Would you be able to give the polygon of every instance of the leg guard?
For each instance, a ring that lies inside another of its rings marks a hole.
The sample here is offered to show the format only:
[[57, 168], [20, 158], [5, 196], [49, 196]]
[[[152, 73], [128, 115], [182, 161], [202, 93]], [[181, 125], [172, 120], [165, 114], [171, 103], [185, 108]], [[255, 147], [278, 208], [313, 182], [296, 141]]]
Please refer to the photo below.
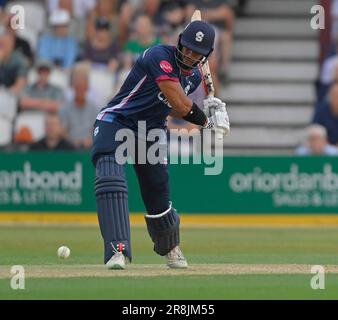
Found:
[[179, 245], [180, 240], [179, 237], [179, 228], [180, 220], [178, 215], [175, 209], [170, 205], [169, 209], [162, 213], [157, 215], [146, 215], [145, 218], [147, 226], [148, 231], [154, 244], [154, 251], [159, 255], [163, 256], [170, 252], [173, 248]]
[[99, 223], [101, 232], [104, 242], [104, 262], [106, 263], [116, 251], [124, 252], [122, 253], [131, 260], [130, 227], [128, 203], [128, 193], [124, 170], [123, 166], [117, 164], [113, 156], [109, 155], [104, 155], [99, 158], [96, 164], [96, 169], [95, 190]]

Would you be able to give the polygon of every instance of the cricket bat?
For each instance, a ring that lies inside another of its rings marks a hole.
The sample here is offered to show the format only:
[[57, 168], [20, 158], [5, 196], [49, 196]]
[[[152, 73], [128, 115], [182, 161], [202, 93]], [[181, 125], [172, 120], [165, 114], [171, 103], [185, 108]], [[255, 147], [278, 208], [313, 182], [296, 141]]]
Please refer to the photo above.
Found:
[[[202, 76], [202, 81], [203, 85], [207, 98], [212, 97], [214, 97], [215, 92], [209, 64], [207, 60], [203, 65], [204, 66], [200, 66], [200, 71], [203, 77]], [[191, 21], [191, 22], [199, 20], [201, 20], [201, 11], [199, 10], [195, 10], [192, 16]], [[216, 133], [216, 138], [220, 140], [223, 139], [223, 136], [220, 132]]]
[[[200, 68], [201, 73], [203, 76], [203, 83], [205, 91], [207, 97], [213, 97], [215, 92], [212, 78], [208, 61], [206, 61], [206, 63], [202, 66]], [[192, 16], [191, 21], [192, 22], [197, 20], [201, 20], [201, 11], [199, 10], [195, 10]]]

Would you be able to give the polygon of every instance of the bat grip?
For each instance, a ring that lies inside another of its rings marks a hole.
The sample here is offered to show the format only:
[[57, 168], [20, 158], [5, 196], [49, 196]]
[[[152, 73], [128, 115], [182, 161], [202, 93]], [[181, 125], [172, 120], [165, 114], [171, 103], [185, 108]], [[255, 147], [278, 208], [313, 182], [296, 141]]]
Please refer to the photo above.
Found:
[[219, 140], [223, 140], [223, 134], [219, 132], [216, 132], [215, 135], [216, 135], [216, 139]]

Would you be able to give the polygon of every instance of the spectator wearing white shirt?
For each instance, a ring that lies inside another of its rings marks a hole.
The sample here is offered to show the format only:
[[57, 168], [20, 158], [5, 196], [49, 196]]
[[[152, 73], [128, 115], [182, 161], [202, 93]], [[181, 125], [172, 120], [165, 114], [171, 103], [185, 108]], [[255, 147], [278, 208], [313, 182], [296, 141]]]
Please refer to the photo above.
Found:
[[304, 144], [296, 149], [296, 154], [301, 156], [316, 155], [329, 155], [338, 156], [338, 148], [328, 143], [328, 140], [326, 128], [321, 125], [313, 124], [308, 127], [306, 131], [306, 138]]
[[64, 106], [60, 110], [60, 115], [63, 124], [66, 130], [66, 138], [75, 145], [78, 149], [89, 149], [92, 144], [92, 130], [97, 114], [97, 110], [95, 106], [88, 98], [89, 80], [88, 75], [81, 71], [73, 71], [72, 78], [72, 86], [74, 93], [73, 99], [66, 102]]

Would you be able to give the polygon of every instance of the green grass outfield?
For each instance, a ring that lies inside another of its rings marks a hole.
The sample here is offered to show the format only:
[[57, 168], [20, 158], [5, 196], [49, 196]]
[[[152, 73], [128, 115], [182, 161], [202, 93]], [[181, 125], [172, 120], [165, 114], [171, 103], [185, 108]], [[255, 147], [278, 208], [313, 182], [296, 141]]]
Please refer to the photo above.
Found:
[[[182, 248], [191, 266], [188, 270], [168, 270], [164, 264], [164, 259], [153, 252], [151, 242], [144, 226], [132, 227], [133, 261], [127, 270], [106, 270], [102, 265], [102, 245], [98, 226], [11, 226], [0, 226], [0, 299], [338, 299], [338, 227], [288, 227], [202, 228], [182, 228], [181, 233]], [[25, 290], [11, 290], [10, 285], [10, 269], [12, 265], [23, 265], [26, 271]], [[322, 265], [326, 268], [325, 283], [325, 290], [313, 290], [309, 285], [313, 276], [310, 272], [312, 265]], [[65, 261], [56, 257], [56, 250], [61, 244], [71, 247], [71, 257]]]

